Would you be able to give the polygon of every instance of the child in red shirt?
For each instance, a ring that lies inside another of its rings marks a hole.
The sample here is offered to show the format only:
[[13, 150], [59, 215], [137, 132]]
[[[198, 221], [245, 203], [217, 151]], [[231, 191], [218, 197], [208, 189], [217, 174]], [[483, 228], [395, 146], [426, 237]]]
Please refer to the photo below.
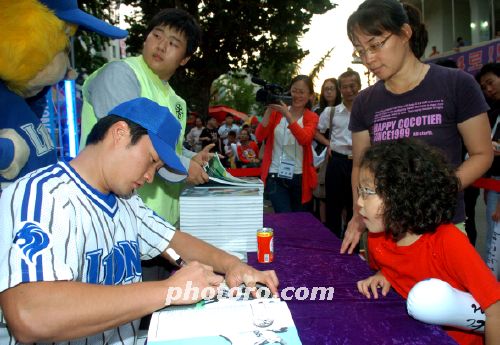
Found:
[[[484, 334], [470, 330], [484, 327], [486, 338], [489, 344], [500, 344], [500, 285], [464, 234], [450, 223], [454, 212], [459, 183], [454, 171], [449, 167], [440, 152], [415, 139], [406, 139], [370, 146], [361, 161], [357, 202], [364, 222], [369, 231], [368, 246], [371, 267], [379, 271], [374, 275], [357, 283], [359, 291], [369, 298], [373, 295], [378, 298], [378, 287], [385, 296], [391, 286], [406, 299], [415, 285], [431, 278], [430, 282], [438, 282], [445, 287], [446, 298], [440, 297], [426, 307], [430, 314], [440, 312], [450, 316], [433, 322], [438, 324], [459, 326], [463, 329], [444, 327], [459, 344], [483, 344], [485, 339]], [[439, 293], [433, 287], [424, 299], [431, 299]], [[476, 303], [463, 304], [458, 298], [462, 295]], [[464, 315], [458, 324], [450, 320]], [[411, 315], [414, 306], [408, 303], [408, 309]], [[429, 318], [417, 318], [429, 322]], [[466, 308], [456, 309], [465, 304]]]
[[259, 149], [256, 142], [250, 140], [250, 132], [246, 129], [242, 129], [239, 134], [240, 140], [240, 144], [237, 148], [238, 159], [244, 166], [249, 167], [256, 167], [260, 166], [260, 161], [258, 157]]

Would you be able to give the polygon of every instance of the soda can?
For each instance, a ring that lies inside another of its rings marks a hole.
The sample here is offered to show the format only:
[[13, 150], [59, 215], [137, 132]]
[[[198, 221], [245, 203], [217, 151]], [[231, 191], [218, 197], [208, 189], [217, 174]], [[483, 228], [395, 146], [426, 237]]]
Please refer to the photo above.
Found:
[[259, 263], [269, 263], [273, 261], [274, 254], [273, 241], [273, 228], [262, 228], [257, 231], [257, 257]]

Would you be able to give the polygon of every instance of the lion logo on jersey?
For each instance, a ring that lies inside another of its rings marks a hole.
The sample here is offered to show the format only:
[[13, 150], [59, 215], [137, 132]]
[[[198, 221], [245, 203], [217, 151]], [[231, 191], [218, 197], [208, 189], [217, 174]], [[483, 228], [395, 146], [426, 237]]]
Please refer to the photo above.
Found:
[[34, 223], [30, 222], [26, 222], [20, 230], [16, 234], [14, 238], [13, 243], [17, 245], [27, 259], [32, 263], [34, 263], [34, 257], [49, 246], [50, 240], [48, 234], [43, 231], [40, 226]]

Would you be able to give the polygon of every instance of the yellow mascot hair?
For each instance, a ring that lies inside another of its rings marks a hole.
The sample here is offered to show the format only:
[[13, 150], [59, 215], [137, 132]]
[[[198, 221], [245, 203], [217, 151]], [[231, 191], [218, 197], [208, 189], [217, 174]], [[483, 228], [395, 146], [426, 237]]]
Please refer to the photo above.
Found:
[[55, 14], [37, 0], [0, 0], [0, 31], [1, 35], [0, 46], [0, 79], [6, 82], [9, 88], [15, 91], [22, 91], [26, 84], [48, 65], [54, 58], [56, 54], [65, 49], [69, 42], [65, 29], [65, 22], [57, 18]]

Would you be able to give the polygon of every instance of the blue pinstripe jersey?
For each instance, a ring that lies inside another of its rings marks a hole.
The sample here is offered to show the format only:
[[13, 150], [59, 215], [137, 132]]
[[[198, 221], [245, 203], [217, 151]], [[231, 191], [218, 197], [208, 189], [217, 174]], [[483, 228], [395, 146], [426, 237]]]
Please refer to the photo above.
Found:
[[[86, 183], [68, 163], [61, 162], [32, 172], [3, 191], [0, 202], [0, 291], [28, 282], [63, 280], [105, 285], [128, 284], [141, 281], [141, 269], [140, 260], [146, 260], [157, 256], [166, 249], [175, 229], [147, 207], [137, 195], [122, 199], [112, 194], [104, 195]], [[133, 344], [138, 328], [138, 320], [91, 337], [71, 341], [70, 344]], [[0, 344], [7, 344], [16, 342], [9, 335], [0, 309]]]

